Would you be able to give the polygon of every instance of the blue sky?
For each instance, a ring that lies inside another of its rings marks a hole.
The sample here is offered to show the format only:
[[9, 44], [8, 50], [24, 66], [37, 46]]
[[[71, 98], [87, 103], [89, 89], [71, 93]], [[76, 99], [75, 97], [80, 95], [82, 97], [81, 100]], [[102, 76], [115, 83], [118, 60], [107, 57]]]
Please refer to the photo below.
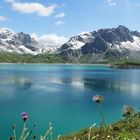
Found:
[[105, 28], [116, 27], [121, 24], [127, 26], [132, 30], [136, 30], [140, 31], [140, 20], [139, 16], [140, 10], [140, 0], [1, 0], [0, 7], [0, 27], [6, 27], [18, 32], [24, 31], [22, 32], [33, 34], [37, 37], [41, 37], [44, 39], [50, 37], [57, 39], [63, 40], [77, 34], [83, 32], [96, 30], [101, 28]]

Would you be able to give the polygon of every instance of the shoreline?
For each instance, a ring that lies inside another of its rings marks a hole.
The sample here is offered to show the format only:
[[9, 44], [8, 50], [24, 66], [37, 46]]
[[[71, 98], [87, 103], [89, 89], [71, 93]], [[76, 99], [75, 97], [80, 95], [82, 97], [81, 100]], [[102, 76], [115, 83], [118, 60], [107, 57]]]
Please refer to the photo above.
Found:
[[140, 69], [140, 64], [118, 64], [114, 65], [111, 65], [111, 68], [120, 69]]
[[88, 63], [90, 64], [86, 63], [14, 63], [0, 62], [0, 65], [63, 65], [67, 66], [70, 65], [68, 66], [73, 65], [77, 65], [81, 66], [79, 65], [84, 66], [104, 66], [115, 69], [140, 69], [140, 64], [111, 64], [107, 63], [109, 64], [105, 63], [107, 64], [103, 63], [96, 63], [92, 64]]
[[4, 64], [8, 64], [12, 65], [10, 64], [24, 65], [33, 65], [31, 64], [38, 65], [42, 65], [40, 64], [47, 65], [96, 65], [100, 66], [104, 65], [109, 67], [112, 65], [108, 64], [103, 64], [105, 63], [101, 64], [102, 63], [89, 64], [83, 63], [85, 64], [79, 63], [22, 63], [24, 64], [20, 63], [12, 63], [2, 62], [4, 63], [0, 62], [0, 65]]

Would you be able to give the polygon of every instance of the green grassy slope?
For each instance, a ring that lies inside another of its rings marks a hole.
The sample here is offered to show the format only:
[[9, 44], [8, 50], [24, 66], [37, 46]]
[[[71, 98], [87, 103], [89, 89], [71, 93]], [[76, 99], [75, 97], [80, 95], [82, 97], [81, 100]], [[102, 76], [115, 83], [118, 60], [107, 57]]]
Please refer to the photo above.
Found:
[[37, 55], [33, 56], [35, 55], [25, 54], [20, 55], [22, 54], [12, 54], [4, 53], [0, 53], [0, 62], [3, 63], [3, 62], [10, 63], [65, 63], [65, 62], [59, 55], [55, 54], [47, 54]]
[[88, 128], [81, 130], [78, 132], [65, 136], [60, 137], [60, 140], [75, 140], [73, 139], [80, 140], [140, 140], [140, 113], [138, 113], [128, 118], [124, 119], [117, 122], [113, 124], [112, 124], [106, 128], [101, 127], [99, 128], [91, 128], [93, 129]]

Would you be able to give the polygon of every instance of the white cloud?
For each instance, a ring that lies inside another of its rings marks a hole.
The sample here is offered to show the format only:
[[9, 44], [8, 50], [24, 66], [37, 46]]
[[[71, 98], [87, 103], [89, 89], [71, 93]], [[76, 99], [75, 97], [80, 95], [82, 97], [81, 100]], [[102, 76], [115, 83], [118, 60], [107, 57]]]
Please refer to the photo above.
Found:
[[116, 0], [107, 0], [107, 4], [110, 6], [116, 6], [118, 4], [114, 1]]
[[46, 6], [41, 4], [42, 3], [33, 2], [29, 2], [31, 3], [27, 2], [23, 3], [13, 0], [5, 0], [10, 3], [13, 9], [22, 13], [30, 14], [33, 13], [37, 14], [39, 16], [50, 16], [54, 11], [57, 6], [55, 5]]
[[65, 15], [65, 13], [61, 13], [57, 15], [56, 14], [55, 18], [63, 18]]
[[55, 25], [57, 25], [57, 26], [65, 24], [65, 22], [60, 20], [56, 22]]
[[6, 17], [2, 16], [0, 16], [0, 21], [6, 21], [7, 20]]
[[54, 34], [44, 34], [40, 36], [35, 33], [34, 33], [32, 34], [31, 35], [31, 36], [44, 45], [53, 46], [58, 46], [63, 44], [67, 42], [68, 40], [69, 39], [63, 36], [61, 36]]

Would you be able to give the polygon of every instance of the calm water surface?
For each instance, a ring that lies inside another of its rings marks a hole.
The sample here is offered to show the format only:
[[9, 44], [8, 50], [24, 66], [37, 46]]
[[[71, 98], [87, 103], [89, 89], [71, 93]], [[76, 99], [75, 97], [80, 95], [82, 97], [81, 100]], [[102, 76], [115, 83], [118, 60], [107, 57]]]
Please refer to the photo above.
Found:
[[12, 124], [16, 124], [18, 133], [22, 130], [22, 125], [21, 112], [26, 111], [29, 117], [28, 122], [27, 122], [30, 128], [33, 123], [37, 123], [37, 127], [35, 133], [43, 135], [48, 127], [49, 120], [51, 121], [53, 126], [53, 136], [55, 137], [59, 134], [67, 134], [73, 132], [82, 128], [88, 127], [95, 123], [99, 124], [100, 120], [99, 113], [97, 109], [97, 105], [92, 102], [92, 96], [97, 94], [104, 95], [103, 109], [105, 116], [106, 123], [110, 123], [120, 119], [122, 115], [122, 108], [124, 104], [132, 105], [136, 110], [140, 105], [140, 70], [127, 70], [113, 69], [103, 65], [47, 65], [43, 64], [33, 65], [0, 64], [0, 140], [6, 140], [13, 133], [11, 128]]

